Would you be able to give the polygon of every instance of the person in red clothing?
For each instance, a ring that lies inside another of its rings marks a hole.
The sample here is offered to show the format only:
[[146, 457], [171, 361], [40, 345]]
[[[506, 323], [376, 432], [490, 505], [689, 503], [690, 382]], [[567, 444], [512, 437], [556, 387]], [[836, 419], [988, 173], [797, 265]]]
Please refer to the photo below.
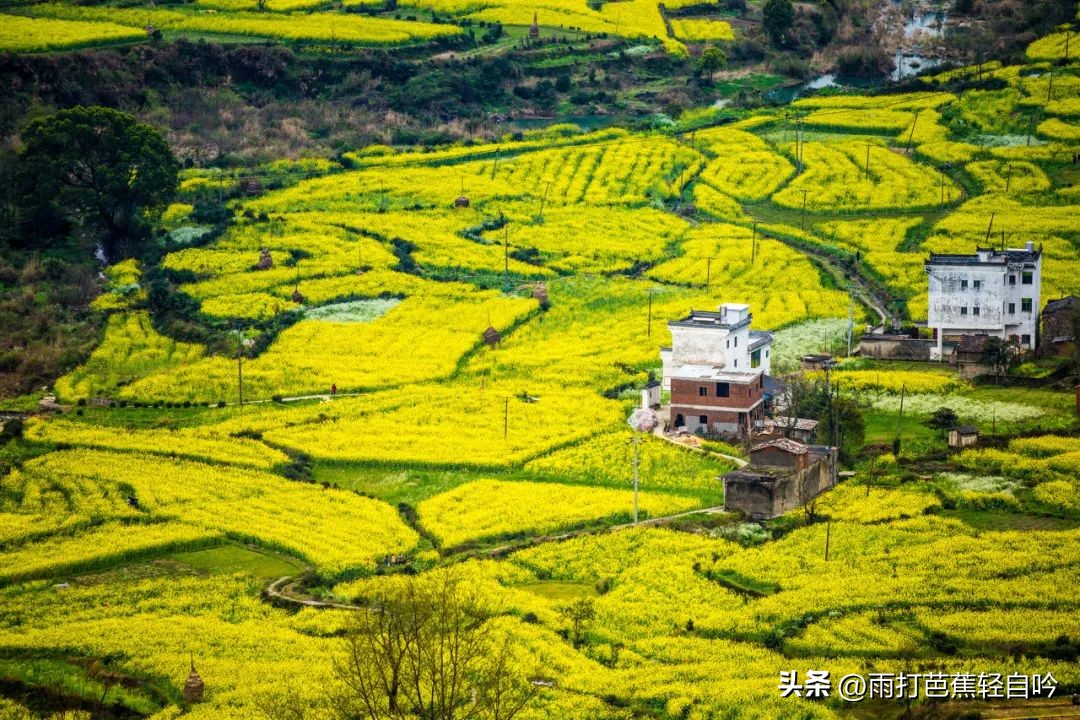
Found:
[[336, 395], [337, 387], [335, 382], [331, 387], [331, 395]]

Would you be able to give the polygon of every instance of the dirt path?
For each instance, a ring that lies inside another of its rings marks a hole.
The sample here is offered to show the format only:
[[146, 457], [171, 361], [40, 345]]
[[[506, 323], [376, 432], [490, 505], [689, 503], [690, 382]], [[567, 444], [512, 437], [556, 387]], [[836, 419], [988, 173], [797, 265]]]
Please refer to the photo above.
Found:
[[[708, 456], [720, 458], [727, 460], [735, 464], [739, 468], [745, 467], [748, 463], [745, 459], [734, 456], [705, 449], [686, 442], [681, 442], [678, 437], [664, 433], [662, 426], [658, 426], [653, 431], [653, 435], [670, 443], [699, 453]], [[664, 411], [662, 408], [660, 415], [663, 415]]]
[[[723, 506], [713, 506], [642, 520], [637, 523], [630, 522], [611, 526], [592, 526], [558, 534], [537, 536], [514, 543], [509, 543], [473, 553], [464, 553], [459, 557], [451, 557], [453, 562], [462, 561], [474, 557], [499, 557], [518, 550], [552, 542], [558, 542], [588, 535], [592, 535], [633, 528], [654, 526], [697, 514], [720, 514], [726, 512]], [[263, 591], [264, 597], [280, 603], [321, 609], [334, 609], [357, 610], [359, 606], [348, 603], [320, 600], [300, 595], [293, 591], [298, 580], [292, 576], [283, 576], [270, 584]]]

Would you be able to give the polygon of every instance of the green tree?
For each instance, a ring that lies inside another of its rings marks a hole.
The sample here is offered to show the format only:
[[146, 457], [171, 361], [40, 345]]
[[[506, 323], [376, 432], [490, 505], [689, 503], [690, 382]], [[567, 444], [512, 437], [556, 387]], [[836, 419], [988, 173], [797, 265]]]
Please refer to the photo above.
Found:
[[925, 423], [928, 428], [940, 430], [942, 437], [946, 431], [956, 427], [959, 423], [959, 419], [956, 412], [950, 408], [946, 407], [942, 407], [937, 409]]
[[846, 461], [850, 461], [862, 448], [865, 438], [865, 423], [861, 409], [855, 399], [834, 394], [828, 400], [820, 418], [818, 437], [819, 442], [839, 447], [841, 457]]
[[163, 137], [152, 127], [139, 123], [129, 114], [106, 108], [78, 106], [34, 121], [23, 131], [24, 145], [19, 158], [19, 181], [27, 194], [30, 207], [52, 206], [61, 213], [97, 225], [102, 231], [102, 246], [109, 262], [138, 254], [140, 238], [144, 237], [143, 218], [164, 208], [176, 191], [179, 166]]
[[713, 79], [717, 71], [727, 68], [727, 58], [722, 49], [715, 47], [710, 47], [703, 52], [699, 62], [701, 69], [709, 74], [710, 79]]
[[782, 44], [785, 34], [791, 27], [794, 21], [794, 9], [790, 0], [767, 0], [763, 8], [763, 25], [766, 32], [774, 44]]
[[1015, 344], [998, 337], [992, 336], [987, 339], [980, 357], [980, 363], [991, 367], [996, 380], [1000, 380], [1015, 364], [1018, 356], [1018, 350]]
[[570, 623], [569, 638], [575, 647], [579, 647], [584, 643], [589, 626], [596, 616], [596, 612], [592, 600], [586, 597], [582, 597], [561, 610]]

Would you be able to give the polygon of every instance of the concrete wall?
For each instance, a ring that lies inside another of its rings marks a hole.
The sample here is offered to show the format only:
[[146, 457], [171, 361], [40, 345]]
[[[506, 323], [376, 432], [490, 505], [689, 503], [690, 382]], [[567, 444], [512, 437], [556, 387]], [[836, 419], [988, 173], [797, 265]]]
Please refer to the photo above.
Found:
[[750, 461], [752, 466], [761, 466], [775, 468], [800, 469], [805, 466], [807, 455], [799, 455], [787, 452], [781, 449], [773, 447], [766, 447], [751, 453]]
[[836, 451], [824, 456], [815, 456], [805, 467], [777, 477], [771, 482], [750, 482], [725, 479], [725, 509], [742, 511], [751, 519], [763, 519], [775, 517], [800, 507], [837, 483]]
[[864, 335], [860, 341], [859, 347], [860, 353], [863, 357], [871, 357], [879, 359], [906, 360], [929, 361], [931, 356], [931, 350], [934, 345], [933, 341], [894, 335]]
[[723, 327], [695, 327], [671, 326], [672, 342], [671, 365], [698, 364], [719, 366], [732, 371], [747, 371], [751, 369], [749, 346], [749, 326], [744, 326], [732, 332]]
[[719, 327], [693, 327], [671, 326], [672, 342], [672, 352], [671, 361], [676, 366], [687, 364], [698, 364], [726, 366], [725, 344], [730, 334], [727, 329]]

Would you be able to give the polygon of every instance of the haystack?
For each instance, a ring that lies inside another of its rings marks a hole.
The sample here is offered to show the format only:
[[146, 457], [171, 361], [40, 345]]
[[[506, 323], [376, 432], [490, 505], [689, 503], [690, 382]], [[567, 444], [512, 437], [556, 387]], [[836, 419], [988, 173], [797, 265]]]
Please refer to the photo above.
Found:
[[196, 703], [202, 700], [204, 692], [204, 682], [196, 670], [192, 660], [190, 672], [185, 682], [182, 694], [185, 702], [190, 703]]

